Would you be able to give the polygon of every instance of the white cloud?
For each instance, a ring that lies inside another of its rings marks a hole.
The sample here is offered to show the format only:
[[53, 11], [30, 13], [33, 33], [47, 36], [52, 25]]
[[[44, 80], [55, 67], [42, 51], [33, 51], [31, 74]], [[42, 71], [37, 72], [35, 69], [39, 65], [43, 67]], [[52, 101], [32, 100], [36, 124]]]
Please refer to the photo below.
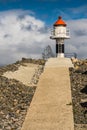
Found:
[[71, 20], [67, 21], [67, 22], [69, 26], [71, 35], [71, 39], [68, 41], [67, 39], [66, 44], [66, 51], [71, 52], [76, 52], [77, 53], [79, 58], [87, 58], [87, 50], [86, 52], [87, 48], [87, 19], [80, 19], [76, 20]]
[[[30, 11], [18, 10], [12, 10], [10, 11], [6, 11], [0, 12], [0, 64], [6, 64], [14, 62], [17, 60], [21, 59], [23, 57], [31, 57], [35, 58], [40, 57], [42, 53], [45, 46], [50, 45], [53, 47], [53, 51], [55, 51], [55, 41], [51, 40], [50, 41], [49, 35], [50, 37], [50, 33], [46, 27], [45, 22], [41, 21], [40, 19], [36, 19], [35, 16], [34, 12]], [[85, 58], [87, 57], [87, 19], [81, 19], [79, 20], [71, 20], [67, 21], [67, 23], [70, 28], [71, 35], [71, 39], [66, 41], [65, 43], [66, 48], [66, 52], [74, 52], [78, 53], [78, 57]]]
[[10, 11], [0, 12], [0, 64], [7, 64], [15, 61], [18, 60], [23, 57], [34, 57], [32, 58], [40, 57], [44, 47], [51, 41], [49, 38], [48, 30], [46, 29], [45, 24], [44, 22], [38, 19], [37, 19], [33, 16], [32, 16], [30, 11], [16, 10], [12, 10], [14, 11]]
[[71, 14], [72, 13], [74, 15], [81, 15], [82, 14], [87, 16], [86, 10], [87, 8], [87, 4], [73, 8], [68, 8], [68, 12], [69, 10]]

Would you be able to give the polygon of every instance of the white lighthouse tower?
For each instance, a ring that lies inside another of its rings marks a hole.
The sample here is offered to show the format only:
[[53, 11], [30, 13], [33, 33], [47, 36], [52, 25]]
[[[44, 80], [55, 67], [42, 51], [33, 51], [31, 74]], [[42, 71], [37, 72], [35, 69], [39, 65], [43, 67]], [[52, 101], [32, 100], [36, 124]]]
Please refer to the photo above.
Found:
[[53, 28], [52, 34], [50, 38], [56, 40], [56, 56], [59, 57], [64, 57], [64, 39], [69, 39], [70, 38], [69, 31], [70, 30], [67, 30], [66, 26], [68, 25], [63, 21], [61, 16], [59, 16], [57, 21], [54, 23]]

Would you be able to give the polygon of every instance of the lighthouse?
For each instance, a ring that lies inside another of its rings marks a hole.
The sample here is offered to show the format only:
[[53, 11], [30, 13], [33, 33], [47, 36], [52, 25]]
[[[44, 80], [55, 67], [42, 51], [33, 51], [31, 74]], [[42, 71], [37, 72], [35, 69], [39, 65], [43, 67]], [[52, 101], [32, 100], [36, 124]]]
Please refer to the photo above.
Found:
[[64, 41], [65, 39], [69, 39], [70, 37], [69, 30], [67, 28], [67, 24], [63, 21], [61, 16], [59, 16], [57, 21], [53, 24], [53, 30], [51, 35], [50, 38], [56, 40], [56, 56], [59, 57], [64, 57], [65, 48], [64, 45]]

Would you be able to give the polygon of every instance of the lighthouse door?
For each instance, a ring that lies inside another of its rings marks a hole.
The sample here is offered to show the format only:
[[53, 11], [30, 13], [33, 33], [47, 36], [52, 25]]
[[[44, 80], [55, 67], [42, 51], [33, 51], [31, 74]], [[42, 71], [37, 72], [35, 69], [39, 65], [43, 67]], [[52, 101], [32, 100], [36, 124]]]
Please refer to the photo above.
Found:
[[58, 44], [58, 53], [62, 53], [62, 44]]
[[64, 44], [58, 44], [58, 53], [64, 53]]

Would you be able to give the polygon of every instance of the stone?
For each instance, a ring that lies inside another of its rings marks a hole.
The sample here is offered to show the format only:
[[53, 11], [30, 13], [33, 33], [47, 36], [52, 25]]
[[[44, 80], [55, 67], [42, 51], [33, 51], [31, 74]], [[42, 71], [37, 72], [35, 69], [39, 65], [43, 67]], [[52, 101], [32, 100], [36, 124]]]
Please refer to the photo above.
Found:
[[87, 75], [87, 70], [82, 73], [83, 74]]
[[87, 98], [83, 98], [85, 99], [81, 99], [81, 103], [87, 102]]
[[20, 110], [17, 110], [16, 113], [19, 114], [20, 112]]
[[73, 57], [71, 59], [73, 63], [79, 62], [78, 61], [78, 59]]

